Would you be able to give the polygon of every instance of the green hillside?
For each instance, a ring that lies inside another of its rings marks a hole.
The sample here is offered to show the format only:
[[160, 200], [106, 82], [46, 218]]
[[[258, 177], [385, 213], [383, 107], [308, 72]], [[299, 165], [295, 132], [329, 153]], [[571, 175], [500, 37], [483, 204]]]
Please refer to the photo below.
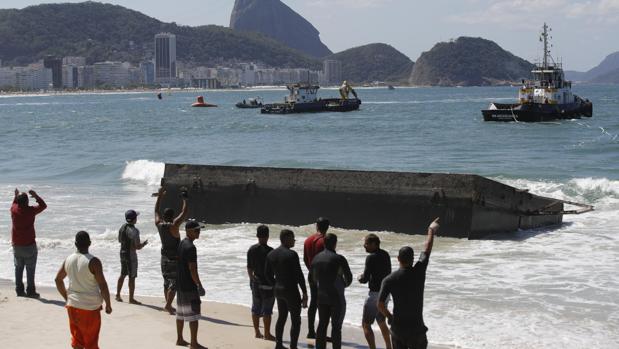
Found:
[[261, 62], [274, 67], [307, 67], [319, 69], [321, 65], [319, 61], [305, 55], [261, 34], [240, 32], [218, 26], [204, 26], [198, 27], [180, 26], [174, 23], [165, 23], [124, 7], [94, 2], [86, 2], [74, 4], [48, 4], [28, 7], [21, 10], [0, 10], [0, 58], [4, 64], [23, 65], [33, 62], [48, 54], [63, 56], [85, 56], [89, 63], [107, 60], [118, 60], [136, 63], [153, 55], [154, 35], [160, 32], [169, 32], [177, 35], [177, 56], [180, 61], [200, 64], [212, 64], [224, 61], [252, 61]]
[[529, 78], [533, 64], [504, 50], [494, 42], [481, 38], [461, 37], [453, 41], [438, 43], [429, 51], [423, 53], [417, 61], [413, 70], [410, 80], [411, 84], [416, 85], [443, 86], [478, 86], [507, 84], [519, 81], [524, 78]]
[[390, 45], [379, 43], [375, 43], [346, 50], [327, 57], [327, 59], [333, 59], [342, 62], [342, 77], [356, 84], [377, 81], [382, 81], [399, 84], [408, 82], [414, 63], [406, 56], [398, 51]]

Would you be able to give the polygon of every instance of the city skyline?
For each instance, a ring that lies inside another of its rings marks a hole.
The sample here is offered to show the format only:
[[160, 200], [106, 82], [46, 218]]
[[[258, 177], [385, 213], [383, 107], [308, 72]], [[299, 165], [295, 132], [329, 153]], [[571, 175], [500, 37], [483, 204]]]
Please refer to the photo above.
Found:
[[[597, 65], [608, 55], [619, 50], [619, 44], [614, 36], [619, 20], [619, 0], [549, 0], [542, 2], [531, 0], [472, 0], [456, 1], [440, 0], [419, 4], [406, 0], [316, 0], [312, 1], [284, 0], [283, 2], [310, 21], [321, 33], [321, 40], [335, 53], [354, 47], [376, 42], [383, 42], [391, 45], [416, 62], [422, 52], [430, 50], [436, 42], [447, 41], [462, 36], [482, 37], [494, 41], [505, 49], [518, 56], [531, 61], [539, 59], [543, 51], [536, 38], [544, 21], [553, 28], [553, 57], [564, 62], [567, 70], [587, 71]], [[209, 24], [228, 26], [234, 0], [187, 0], [175, 2], [172, 8], [166, 3], [154, 3], [144, 0], [111, 0], [103, 2], [120, 5], [138, 11], [162, 21], [193, 26]], [[1, 8], [22, 8], [43, 3], [82, 2], [74, 0], [53, 1], [29, 0], [4, 0]]]

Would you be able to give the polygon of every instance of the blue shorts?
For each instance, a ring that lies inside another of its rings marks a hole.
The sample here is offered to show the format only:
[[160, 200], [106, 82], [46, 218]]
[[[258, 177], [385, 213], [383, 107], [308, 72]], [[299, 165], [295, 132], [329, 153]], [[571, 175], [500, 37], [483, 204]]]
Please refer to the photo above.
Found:
[[272, 287], [259, 284], [255, 282], [251, 282], [250, 285], [252, 292], [252, 304], [251, 311], [253, 315], [262, 316], [268, 316], [272, 315], [275, 299]]

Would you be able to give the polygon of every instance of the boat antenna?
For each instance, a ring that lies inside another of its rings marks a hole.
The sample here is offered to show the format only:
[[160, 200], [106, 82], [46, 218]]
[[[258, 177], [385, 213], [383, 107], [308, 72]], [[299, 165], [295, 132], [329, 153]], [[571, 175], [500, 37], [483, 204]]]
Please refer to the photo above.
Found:
[[549, 35], [549, 31], [553, 30], [552, 29], [548, 27], [549, 26], [545, 23], [544, 22], [543, 31], [541, 35], [540, 40], [541, 41], [543, 41], [544, 46], [543, 63], [543, 67], [545, 70], [548, 66], [548, 58], [553, 59], [550, 55], [550, 47], [553, 45], [549, 45], [548, 41]]

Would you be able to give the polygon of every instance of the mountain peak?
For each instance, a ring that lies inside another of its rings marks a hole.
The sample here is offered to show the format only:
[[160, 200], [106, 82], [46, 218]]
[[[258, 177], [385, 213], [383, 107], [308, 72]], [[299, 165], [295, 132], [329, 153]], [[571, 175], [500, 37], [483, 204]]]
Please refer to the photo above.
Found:
[[230, 23], [230, 28], [235, 30], [256, 32], [264, 34], [277, 40], [292, 48], [296, 49], [314, 57], [323, 57], [332, 53], [321, 41], [319, 35], [319, 31], [308, 21], [285, 4], [279, 0], [236, 0], [231, 16]]

